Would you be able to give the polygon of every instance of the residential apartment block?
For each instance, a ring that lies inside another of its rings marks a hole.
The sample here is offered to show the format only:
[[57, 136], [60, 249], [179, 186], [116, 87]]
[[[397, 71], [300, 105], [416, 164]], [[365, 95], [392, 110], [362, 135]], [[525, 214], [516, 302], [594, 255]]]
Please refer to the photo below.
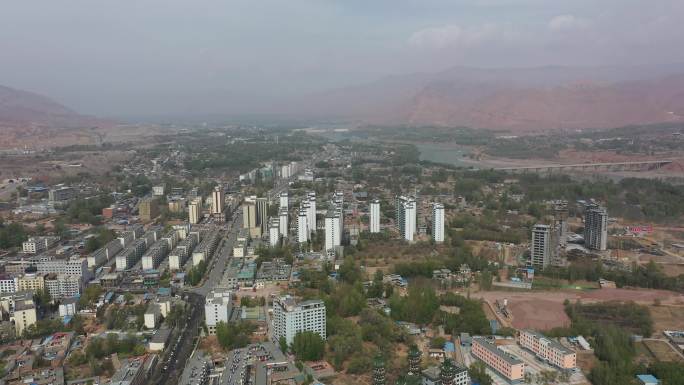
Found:
[[520, 359], [516, 358], [501, 350], [492, 343], [488, 341], [483, 337], [473, 337], [471, 351], [473, 356], [484, 362], [488, 366], [497, 372], [510, 382], [516, 383], [522, 380], [524, 376], [524, 372], [525, 364]]
[[305, 331], [309, 331], [317, 333], [324, 339], [326, 339], [326, 314], [325, 305], [322, 300], [310, 300], [297, 303], [294, 298], [288, 295], [276, 299], [273, 304], [273, 315], [272, 338], [274, 342], [278, 343], [281, 337], [284, 337], [288, 344], [291, 344], [296, 334]]
[[519, 335], [519, 342], [520, 346], [533, 352], [536, 356], [561, 369], [572, 369], [576, 367], [576, 353], [562, 345], [558, 342], [532, 330], [522, 330]]

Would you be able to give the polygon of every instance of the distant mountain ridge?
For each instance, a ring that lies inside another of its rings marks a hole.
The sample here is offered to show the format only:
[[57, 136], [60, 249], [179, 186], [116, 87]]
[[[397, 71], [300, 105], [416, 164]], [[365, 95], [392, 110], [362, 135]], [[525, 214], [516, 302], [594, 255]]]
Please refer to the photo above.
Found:
[[3, 86], [0, 86], [0, 125], [7, 126], [34, 125], [74, 127], [85, 124], [94, 119], [79, 114], [47, 97], [34, 93]]
[[656, 67], [545, 67], [524, 69], [481, 69], [458, 67], [437, 73], [388, 77], [368, 84], [325, 92], [306, 99], [306, 108], [315, 114], [382, 124], [464, 126], [486, 129], [505, 129], [514, 132], [534, 132], [563, 129], [608, 128], [626, 125], [684, 121], [684, 66]]

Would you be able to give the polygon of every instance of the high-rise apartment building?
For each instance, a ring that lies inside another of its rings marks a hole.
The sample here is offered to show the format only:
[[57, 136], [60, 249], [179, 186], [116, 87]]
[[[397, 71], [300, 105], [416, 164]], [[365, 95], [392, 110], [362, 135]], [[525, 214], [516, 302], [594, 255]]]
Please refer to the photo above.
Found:
[[329, 210], [325, 217], [325, 251], [333, 251], [341, 245], [342, 233], [343, 230], [341, 225], [342, 217], [341, 210], [333, 209]]
[[255, 203], [256, 201], [256, 206], [257, 226], [261, 228], [261, 232], [264, 233], [268, 230], [268, 198], [256, 198]]
[[587, 248], [595, 250], [603, 251], [607, 249], [607, 237], [608, 239], [607, 228], [608, 216], [605, 208], [595, 204], [586, 205], [585, 212], [584, 242]]
[[277, 344], [283, 336], [288, 345], [292, 343], [297, 333], [309, 331], [319, 334], [324, 339], [326, 339], [326, 314], [325, 305], [322, 300], [310, 300], [297, 303], [293, 297], [289, 296], [284, 296], [274, 300], [273, 306], [273, 315], [272, 340]]
[[298, 213], [297, 220], [297, 227], [298, 243], [306, 243], [309, 239], [310, 234], [308, 229], [308, 225], [307, 212], [305, 209], [300, 209]]
[[243, 228], [249, 229], [250, 235], [251, 237], [256, 238], [261, 237], [262, 232], [258, 222], [257, 205], [257, 200], [256, 196], [250, 196], [245, 198], [242, 205], [243, 215]]
[[530, 250], [530, 258], [529, 265], [538, 269], [543, 269], [550, 265], [552, 261], [555, 249], [553, 245], [551, 226], [542, 224], [535, 224], [532, 230], [532, 234]]
[[223, 189], [221, 186], [216, 186], [212, 194], [212, 199], [211, 214], [216, 215], [223, 214], [224, 210], [225, 201], [225, 197]]
[[279, 195], [279, 205], [280, 209], [289, 209], [289, 197], [288, 192], [281, 192]]
[[191, 224], [195, 224], [199, 223], [201, 207], [200, 208], [199, 202], [195, 201], [193, 201], [189, 204], [188, 208], [189, 222]]
[[555, 202], [554, 209], [554, 213], [555, 229], [557, 233], [559, 241], [559, 245], [562, 249], [567, 245], [567, 233], [568, 211], [568, 202], [564, 200], [560, 200]]
[[275, 247], [278, 246], [280, 238], [280, 229], [279, 220], [275, 218], [272, 218], [269, 224], [269, 233], [268, 231], [269, 237], [269, 243], [271, 247]]
[[311, 232], [316, 232], [317, 228], [316, 213], [316, 192], [309, 192], [307, 195], [308, 206], [306, 206], [307, 211], [308, 231]]
[[406, 240], [410, 242], [414, 241], [414, 236], [416, 232], [416, 224], [417, 210], [415, 197], [397, 196], [396, 201], [396, 206], [395, 210], [396, 214], [396, 225], [402, 237]]
[[287, 238], [289, 235], [289, 214], [287, 209], [283, 208], [282, 207], [279, 211], [278, 221], [279, 233], [282, 237]]
[[439, 243], [444, 242], [444, 205], [440, 203], [434, 203], [432, 207], [432, 238], [434, 242]]
[[380, 233], [380, 201], [377, 199], [375, 199], [370, 202], [369, 217], [369, 229], [371, 233]]
[[252, 197], [246, 197], [242, 205], [243, 221], [243, 227], [248, 229], [257, 226], [256, 204], [256, 200], [252, 200]]

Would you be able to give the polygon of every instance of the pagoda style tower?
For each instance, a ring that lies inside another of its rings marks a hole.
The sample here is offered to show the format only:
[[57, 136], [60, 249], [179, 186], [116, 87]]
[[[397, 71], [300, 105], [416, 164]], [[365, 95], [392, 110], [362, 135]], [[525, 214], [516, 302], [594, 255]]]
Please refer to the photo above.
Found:
[[421, 368], [421, 353], [416, 344], [410, 346], [408, 354], [409, 374], [419, 375], [421, 371], [420, 366]]
[[386, 385], [386, 378], [385, 363], [383, 357], [379, 354], [374, 358], [373, 377], [373, 385]]
[[440, 377], [442, 385], [453, 385], [454, 380], [456, 372], [456, 368], [453, 362], [450, 358], [445, 359], [440, 368]]

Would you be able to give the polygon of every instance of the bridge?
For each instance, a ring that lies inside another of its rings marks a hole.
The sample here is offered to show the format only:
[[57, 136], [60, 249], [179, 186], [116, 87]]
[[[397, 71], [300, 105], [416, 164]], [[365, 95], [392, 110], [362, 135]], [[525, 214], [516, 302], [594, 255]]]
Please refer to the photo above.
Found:
[[536, 172], [545, 172], [574, 170], [587, 171], [597, 171], [601, 170], [608, 171], [645, 171], [657, 169], [672, 163], [672, 160], [653, 160], [651, 161], [612, 162], [597, 163], [562, 164], [522, 166], [497, 168], [494, 170], [516, 172], [523, 172], [527, 171]]

